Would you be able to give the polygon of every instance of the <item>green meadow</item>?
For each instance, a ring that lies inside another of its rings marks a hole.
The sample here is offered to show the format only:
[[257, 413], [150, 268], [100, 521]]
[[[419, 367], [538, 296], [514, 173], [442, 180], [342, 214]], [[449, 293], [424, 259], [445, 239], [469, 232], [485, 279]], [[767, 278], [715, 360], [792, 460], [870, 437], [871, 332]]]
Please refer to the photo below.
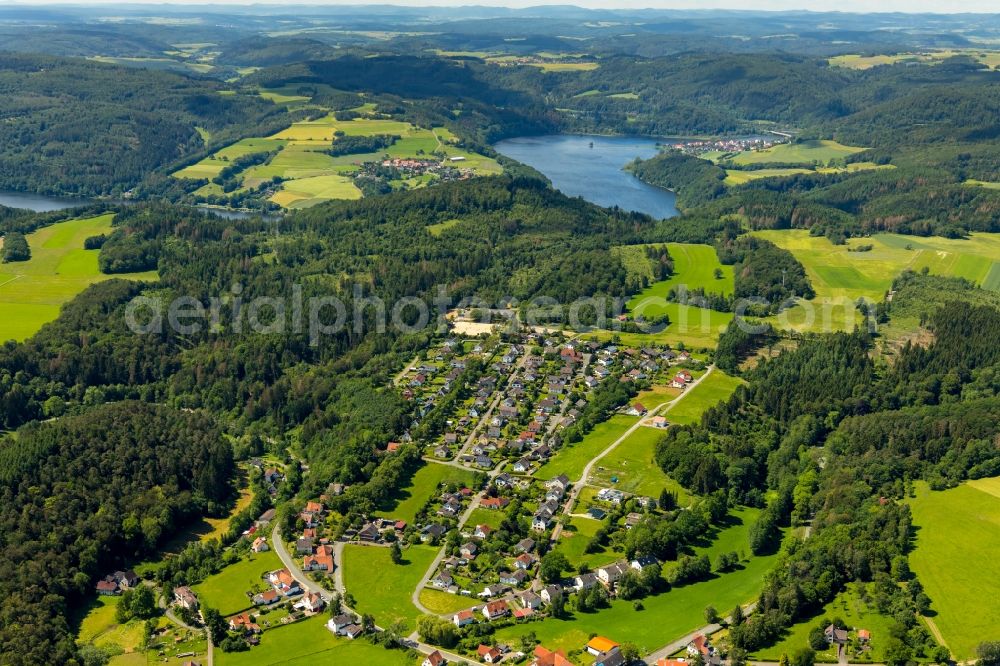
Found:
[[[752, 557], [737, 570], [721, 575], [715, 574], [710, 580], [674, 588], [667, 592], [643, 599], [641, 611], [636, 609], [632, 601], [614, 601], [610, 608], [591, 613], [573, 613], [566, 619], [550, 619], [504, 628], [495, 633], [495, 641], [516, 643], [521, 635], [533, 631], [541, 644], [551, 649], [573, 650], [581, 648], [593, 634], [603, 635], [617, 642], [634, 642], [644, 654], [654, 651], [668, 642], [704, 626], [704, 608], [711, 604], [722, 611], [753, 600], [759, 592], [764, 577], [776, 561], [777, 555], [762, 557]], [[718, 552], [748, 550], [746, 535], [756, 510], [744, 509], [734, 513], [734, 524], [715, 534], [713, 542], [697, 548], [697, 552], [712, 555]]]
[[738, 387], [744, 383], [742, 379], [730, 376], [720, 370], [716, 369], [695, 387], [687, 389], [688, 394], [668, 411], [662, 413], [671, 423], [686, 425], [700, 422], [701, 416], [706, 410], [723, 401], [727, 400]]
[[201, 583], [192, 586], [192, 590], [197, 594], [202, 603], [218, 610], [224, 615], [228, 616], [252, 607], [254, 602], [245, 594], [249, 591], [262, 591], [268, 587], [267, 583], [261, 580], [264, 573], [283, 568], [280, 560], [274, 552], [270, 550], [260, 553], [250, 553], [246, 558], [226, 567], [216, 574], [209, 577]]
[[130, 279], [157, 280], [156, 272], [112, 276], [101, 273], [98, 267], [99, 250], [83, 250], [85, 238], [111, 232], [113, 214], [106, 215], [61, 222], [26, 235], [32, 254], [30, 261], [0, 264], [0, 309], [5, 315], [0, 324], [0, 340], [23, 340], [35, 334], [44, 324], [57, 318], [62, 305], [71, 300], [88, 286], [114, 277]]
[[588, 543], [595, 535], [597, 531], [602, 525], [601, 521], [590, 518], [574, 516], [561, 532], [560, 538], [554, 549], [563, 553], [574, 569], [584, 566], [591, 569], [609, 564], [624, 557], [623, 551], [618, 551], [609, 546], [602, 548], [600, 552], [587, 554], [586, 549]]
[[[732, 314], [667, 301], [668, 292], [684, 287], [689, 290], [702, 289], [707, 293], [732, 294], [734, 289], [733, 267], [720, 264], [714, 248], [709, 245], [695, 244], [667, 243], [668, 249], [674, 263], [674, 271], [669, 279], [653, 283], [627, 303], [627, 309], [634, 316], [653, 317], [667, 315], [670, 319], [670, 324], [663, 332], [646, 334], [620, 333], [622, 343], [630, 345], [665, 344], [683, 344], [694, 348], [714, 347], [720, 334], [732, 319]], [[614, 249], [631, 274], [653, 277], [643, 251], [644, 246], [623, 246]], [[612, 336], [598, 333], [598, 337], [606, 339]], [[721, 271], [721, 278], [715, 278], [715, 270]]]
[[390, 558], [390, 548], [349, 544], [344, 549], [343, 573], [345, 588], [356, 598], [355, 611], [371, 614], [380, 626], [387, 626], [397, 621], [403, 621], [411, 631], [416, 628], [416, 620], [421, 614], [412, 603], [411, 596], [440, 549], [428, 546], [410, 546], [403, 551], [403, 560], [401, 564], [393, 564]]
[[[827, 238], [811, 236], [807, 230], [754, 231], [757, 236], [766, 239], [791, 252], [804, 267], [816, 294], [812, 314], [803, 308], [792, 308], [779, 315], [775, 322], [778, 327], [800, 330], [850, 330], [858, 319], [853, 303], [860, 297], [880, 302], [896, 277], [906, 269], [919, 271], [925, 268], [932, 274], [965, 278], [987, 289], [1000, 290], [1000, 234], [974, 233], [967, 239], [950, 239], [938, 237], [921, 238], [894, 234], [879, 234], [866, 238], [851, 239], [847, 245], [834, 245]], [[873, 246], [869, 252], [849, 252], [850, 248], [869, 244]]]
[[774, 163], [794, 164], [798, 163], [810, 165], [815, 164], [827, 165], [851, 155], [866, 150], [862, 147], [848, 146], [830, 140], [810, 140], [800, 142], [779, 144], [765, 150], [743, 152], [732, 155], [729, 159], [737, 165], [752, 165]]
[[655, 446], [663, 436], [664, 430], [652, 427], [643, 427], [638, 429], [609, 454], [599, 460], [591, 475], [591, 482], [606, 487], [613, 487], [627, 492], [657, 498], [664, 487], [677, 493], [681, 505], [687, 504], [687, 493], [673, 480], [668, 477], [654, 461]]
[[469, 597], [433, 589], [426, 588], [420, 592], [420, 602], [429, 610], [436, 614], [442, 615], [451, 613], [455, 613], [461, 610], [467, 609], [476, 604], [477, 600]]
[[140, 650], [143, 634], [143, 622], [138, 620], [132, 621], [123, 625], [118, 623], [114, 617], [120, 597], [99, 596], [90, 602], [80, 622], [77, 634], [77, 642], [82, 645], [89, 644], [104, 648], [119, 649], [131, 657]]
[[1000, 477], [968, 481], [957, 488], [944, 491], [931, 491], [925, 482], [916, 483], [915, 497], [909, 501], [916, 530], [915, 548], [910, 555], [910, 564], [932, 601], [930, 622], [935, 625], [955, 658], [961, 661], [974, 658], [977, 643], [995, 636], [1000, 623], [1000, 606], [997, 602], [1000, 561], [997, 556], [1000, 551]]
[[471, 471], [460, 469], [454, 466], [435, 463], [427, 463], [416, 472], [408, 486], [398, 491], [392, 506], [379, 511], [378, 515], [383, 517], [406, 521], [411, 524], [415, 521], [417, 512], [425, 505], [430, 498], [438, 494], [441, 484], [469, 485], [474, 483], [475, 473]]
[[374, 666], [411, 666], [416, 660], [410, 657], [405, 650], [388, 650], [364, 640], [351, 640], [336, 636], [325, 627], [327, 617], [324, 613], [312, 618], [292, 624], [271, 629], [263, 633], [260, 644], [245, 652], [227, 653], [215, 649], [213, 662], [219, 666], [266, 666], [276, 664], [302, 666], [320, 664], [370, 664]]
[[638, 417], [618, 414], [598, 425], [580, 441], [572, 444], [564, 444], [547, 463], [534, 473], [538, 479], [550, 479], [563, 473], [572, 480], [579, 479], [587, 463], [621, 436], [638, 421]]

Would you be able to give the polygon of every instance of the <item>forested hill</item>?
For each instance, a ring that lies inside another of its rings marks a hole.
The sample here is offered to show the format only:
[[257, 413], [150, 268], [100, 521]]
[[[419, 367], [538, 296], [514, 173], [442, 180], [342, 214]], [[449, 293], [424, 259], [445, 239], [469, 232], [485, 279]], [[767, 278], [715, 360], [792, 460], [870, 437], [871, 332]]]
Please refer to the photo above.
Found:
[[0, 188], [45, 193], [87, 195], [121, 194], [139, 183], [151, 170], [205, 150], [205, 142], [196, 128], [201, 128], [219, 144], [229, 143], [247, 135], [267, 135], [288, 125], [286, 111], [255, 95], [220, 95], [223, 84], [169, 73], [115, 66], [74, 58], [5, 54], [0, 59], [0, 125]]
[[231, 482], [234, 470], [232, 451], [211, 418], [143, 403], [121, 403], [93, 408], [85, 414], [23, 429], [16, 440], [0, 439], [0, 565], [5, 573], [0, 584], [4, 600], [0, 614], [0, 650], [5, 664], [70, 664], [76, 649], [68, 624], [68, 612], [91, 593], [95, 577], [153, 551], [186, 520], [221, 506], [233, 492]]

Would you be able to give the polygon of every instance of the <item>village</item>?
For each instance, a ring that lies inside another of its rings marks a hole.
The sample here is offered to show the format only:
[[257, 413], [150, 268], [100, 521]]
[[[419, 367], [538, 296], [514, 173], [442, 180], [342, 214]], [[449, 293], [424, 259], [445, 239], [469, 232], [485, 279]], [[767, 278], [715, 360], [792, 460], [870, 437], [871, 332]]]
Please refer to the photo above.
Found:
[[[492, 333], [471, 337], [448, 336], [419, 356], [395, 378], [392, 386], [413, 408], [409, 430], [379, 453], [383, 456], [400, 455], [403, 448], [417, 446], [425, 465], [464, 470], [465, 483], [442, 482], [411, 518], [387, 514], [346, 517], [330, 509], [350, 487], [335, 482], [295, 511], [292, 533], [278, 525], [275, 507], [261, 513], [234, 548], [244, 548], [248, 558], [269, 556], [281, 566], [262, 571], [259, 583], [244, 591], [248, 608], [225, 618], [230, 638], [254, 650], [268, 630], [326, 613], [326, 630], [349, 641], [382, 630], [371, 616], [352, 609], [366, 591], [346, 588], [341, 571], [344, 547], [364, 546], [391, 551], [394, 561], [413, 545], [439, 550], [412, 595], [416, 608], [453, 626], [459, 638], [453, 653], [419, 641], [416, 631], [405, 640], [425, 654], [423, 665], [470, 662], [618, 666], [639, 658], [613, 636], [593, 636], [573, 654], [539, 644], [530, 649], [488, 639], [507, 627], [526, 626], [538, 619], [564, 616], [567, 608], [600, 608], [615, 599], [640, 599], [660, 588], [665, 563], [650, 554], [625, 555], [628, 532], [652, 517], [673, 515], [685, 509], [674, 492], [644, 494], [619, 488], [617, 473], [590, 461], [581, 474], [551, 473], [553, 460], [567, 455], [583, 432], [613, 415], [651, 433], [669, 428], [670, 420], [657, 412], [712, 373], [705, 356], [682, 348], [656, 347], [632, 348], [610, 341], [580, 340], [546, 332]], [[647, 663], [668, 666], [722, 664], [722, 654], [700, 633]], [[198, 624], [199, 597], [191, 586], [173, 588], [172, 599], [182, 619]], [[281, 465], [252, 459], [269, 496], [278, 498], [287, 474]], [[580, 559], [564, 557], [560, 542], [582, 523], [598, 526], [594, 537], [573, 550]], [[117, 594], [138, 583], [134, 573], [116, 572], [97, 584], [98, 594]], [[441, 613], [422, 606], [425, 592], [448, 595], [459, 610]], [[847, 645], [847, 631], [834, 627], [829, 632], [830, 645]], [[850, 640], [866, 642], [868, 633], [861, 629]], [[597, 566], [585, 556], [597, 552]], [[552, 566], [552, 553], [563, 559]]]

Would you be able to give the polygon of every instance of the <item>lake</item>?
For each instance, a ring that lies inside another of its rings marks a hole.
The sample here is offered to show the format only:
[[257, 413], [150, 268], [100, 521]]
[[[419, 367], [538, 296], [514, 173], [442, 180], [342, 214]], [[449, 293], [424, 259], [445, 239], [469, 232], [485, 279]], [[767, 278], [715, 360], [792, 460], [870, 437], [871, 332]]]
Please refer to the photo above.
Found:
[[36, 212], [46, 212], [66, 209], [89, 204], [91, 200], [83, 199], [75, 199], [20, 192], [6, 191], [0, 191], [0, 206], [30, 210]]
[[644, 183], [623, 168], [636, 158], [650, 158], [658, 154], [657, 139], [629, 137], [610, 137], [575, 135], [553, 135], [547, 136], [514, 138], [497, 143], [494, 148], [500, 153], [534, 168], [550, 179], [555, 188], [570, 196], [579, 196], [592, 203], [606, 207], [617, 206], [621, 209], [642, 212], [659, 219], [673, 217], [679, 214], [676, 207], [676, 196], [672, 192]]

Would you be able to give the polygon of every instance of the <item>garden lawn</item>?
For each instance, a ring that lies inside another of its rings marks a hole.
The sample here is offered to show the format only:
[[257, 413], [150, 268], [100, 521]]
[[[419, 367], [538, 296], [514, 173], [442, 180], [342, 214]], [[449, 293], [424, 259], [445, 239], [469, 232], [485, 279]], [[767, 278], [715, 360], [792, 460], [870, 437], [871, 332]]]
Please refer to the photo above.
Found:
[[607, 421], [598, 425], [580, 441], [573, 444], [564, 443], [547, 463], [534, 473], [537, 478], [545, 480], [564, 474], [574, 482], [580, 478], [587, 463], [621, 436], [637, 421], [638, 417], [623, 415], [616, 415]]
[[473, 606], [478, 602], [474, 599], [469, 597], [432, 589], [426, 588], [421, 591], [420, 598], [421, 603], [428, 609], [437, 614], [444, 614], [455, 613], [461, 610], [467, 609]]
[[602, 522], [594, 519], [574, 516], [570, 519], [570, 524], [564, 528], [555, 549], [563, 553], [570, 563], [573, 570], [577, 570], [581, 565], [591, 569], [609, 564], [622, 558], [625, 553], [606, 547], [596, 553], [585, 553], [587, 545], [601, 526]]
[[214, 650], [214, 661], [219, 666], [265, 666], [276, 664], [314, 665], [319, 664], [370, 664], [374, 666], [411, 666], [416, 661], [407, 656], [407, 652], [400, 650], [388, 650], [374, 645], [363, 639], [351, 640], [336, 636], [325, 627], [327, 614], [320, 614], [307, 620], [265, 631], [262, 635], [260, 645], [240, 653], [224, 653], [220, 650]]
[[956, 488], [945, 491], [934, 492], [924, 483], [916, 484], [916, 497], [909, 501], [917, 531], [914, 549], [910, 556], [910, 564], [932, 601], [932, 610], [935, 614], [930, 619], [940, 632], [955, 658], [962, 661], [974, 658], [976, 645], [984, 640], [997, 638], [997, 629], [1000, 625], [1000, 560], [997, 556], [1000, 551], [1000, 477], [967, 482]]
[[434, 463], [427, 463], [415, 473], [408, 487], [398, 490], [394, 505], [376, 513], [380, 516], [413, 523], [419, 510], [423, 507], [430, 498], [439, 494], [441, 484], [465, 486], [474, 483], [475, 473], [449, 465]]
[[217, 609], [226, 617], [252, 607], [254, 602], [245, 594], [249, 591], [260, 591], [266, 589], [267, 583], [260, 578], [264, 573], [283, 568], [279, 558], [273, 551], [267, 551], [257, 554], [250, 554], [244, 559], [223, 569], [219, 573], [209, 577], [201, 583], [192, 586], [192, 590], [197, 594], [202, 604]]
[[143, 633], [143, 622], [138, 620], [132, 621], [125, 624], [119, 624], [114, 617], [120, 597], [99, 596], [88, 605], [90, 606], [81, 620], [77, 635], [77, 643], [82, 644], [92, 644], [99, 647], [111, 647], [116, 646], [127, 653], [133, 653], [138, 649], [142, 641]]
[[4, 315], [0, 322], [0, 342], [12, 339], [21, 341], [35, 334], [44, 324], [57, 318], [62, 305], [71, 300], [90, 285], [113, 278], [151, 280], [158, 279], [155, 272], [133, 274], [109, 275], [101, 273], [98, 267], [98, 250], [84, 250], [84, 242], [90, 236], [111, 233], [113, 213], [95, 217], [70, 220], [45, 227], [27, 235], [32, 257], [29, 261], [0, 264], [0, 311]]
[[672, 424], [688, 425], [700, 422], [702, 414], [709, 408], [722, 401], [727, 400], [738, 387], [745, 382], [741, 379], [727, 375], [719, 369], [715, 370], [695, 387], [686, 389], [688, 395], [660, 412]]
[[379, 625], [384, 627], [402, 620], [410, 631], [416, 629], [416, 620], [421, 614], [412, 603], [411, 596], [439, 550], [429, 546], [411, 546], [403, 551], [403, 563], [398, 565], [391, 563], [389, 548], [350, 544], [344, 550], [343, 574], [345, 587], [356, 599], [355, 611], [373, 615]]

